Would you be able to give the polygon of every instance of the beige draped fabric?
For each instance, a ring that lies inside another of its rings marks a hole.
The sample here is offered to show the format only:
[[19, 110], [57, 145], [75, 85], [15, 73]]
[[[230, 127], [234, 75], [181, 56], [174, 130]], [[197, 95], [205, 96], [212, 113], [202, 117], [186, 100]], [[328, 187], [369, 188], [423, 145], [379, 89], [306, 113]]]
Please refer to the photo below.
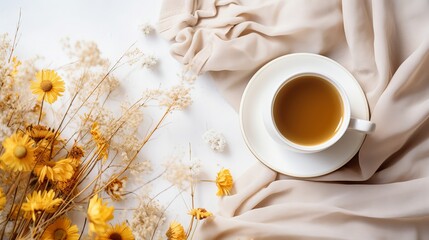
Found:
[[278, 174], [258, 163], [237, 180], [234, 195], [223, 198], [220, 203], [220, 214], [200, 226], [197, 239], [425, 239], [429, 238], [429, 0], [376, 0], [370, 1], [354, 0], [164, 0], [158, 30], [167, 39], [172, 41], [171, 54], [182, 63], [190, 64], [197, 73], [210, 73], [225, 96], [237, 110], [242, 93], [249, 79], [264, 64], [275, 58], [289, 53], [302, 52], [317, 53], [334, 59], [347, 68], [359, 82], [367, 96], [371, 112], [371, 120], [377, 124], [376, 132], [367, 137], [360, 151], [347, 165], [332, 173], [320, 177], [303, 180]]

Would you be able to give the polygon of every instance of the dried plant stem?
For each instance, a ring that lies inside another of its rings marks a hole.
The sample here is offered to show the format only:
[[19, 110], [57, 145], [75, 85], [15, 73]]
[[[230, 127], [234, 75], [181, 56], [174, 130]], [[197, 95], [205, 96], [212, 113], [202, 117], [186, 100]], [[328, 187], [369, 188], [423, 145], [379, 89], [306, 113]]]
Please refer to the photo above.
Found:
[[176, 199], [176, 198], [182, 194], [184, 190], [181, 190], [169, 203], [163, 211], [157, 222], [157, 223], [152, 233], [151, 240], [153, 240], [155, 236], [155, 234], [158, 228], [160, 223], [166, 212], [166, 211]]
[[[99, 172], [103, 172], [103, 173], [107, 171], [109, 169], [113, 162], [116, 158], [118, 154], [118, 152], [116, 151], [114, 156], [110, 160], [107, 166], [103, 171], [103, 162], [101, 163], [99, 169], [100, 167]], [[102, 179], [101, 180], [101, 176], [96, 183], [94, 187], [94, 189], [98, 187], [96, 186], [99, 186]]]
[[151, 197], [150, 203], [151, 202], [154, 200], [163, 193], [167, 191], [173, 187], [174, 187], [174, 184], [173, 184], [168, 187], [164, 189], [155, 195], [156, 196]]
[[[6, 221], [7, 222], [10, 220], [12, 214], [13, 208], [13, 204], [12, 207], [11, 207], [7, 216]], [[6, 223], [3, 227], [1, 233], [0, 239], [3, 239], [7, 224], [8, 223]], [[18, 186], [17, 188], [16, 186], [13, 197], [12, 202], [15, 202], [18, 190]]]
[[79, 234], [79, 239], [77, 240], [80, 240], [82, 238], [84, 230], [85, 230], [87, 222], [87, 218], [85, 218], [84, 221], [83, 227], [82, 228], [80, 236]]
[[[117, 80], [110, 77], [113, 72], [126, 63], [124, 57], [134, 44], [132, 44], [112, 66], [107, 59], [98, 57], [77, 63], [77, 72], [68, 75], [71, 79], [83, 81], [97, 76], [94, 83], [84, 90], [80, 90], [79, 82], [73, 85], [77, 89], [67, 96], [67, 103], [58, 106], [66, 108], [64, 114], [58, 114], [52, 109], [55, 120], [49, 127], [39, 126], [30, 129], [25, 127], [23, 121], [35, 123], [37, 117], [37, 125], [44, 124], [51, 118], [50, 105], [51, 96], [44, 92], [40, 103], [34, 103], [31, 113], [35, 115], [30, 122], [24, 116], [22, 122], [17, 121], [23, 114], [19, 111], [10, 111], [3, 117], [10, 130], [16, 130], [28, 134], [34, 141], [34, 161], [32, 169], [28, 172], [19, 173], [9, 172], [11, 178], [17, 177], [15, 181], [6, 184], [8, 200], [13, 198], [13, 204], [1, 229], [0, 239], [6, 238], [19, 239], [40, 239], [47, 227], [68, 212], [86, 210], [89, 198], [99, 194], [102, 199], [108, 195], [100, 194], [110, 184], [133, 169], [131, 164], [136, 161], [143, 148], [152, 138], [157, 130], [161, 128], [168, 115], [177, 109], [183, 109], [189, 104], [187, 99], [181, 99], [180, 89], [173, 89], [169, 92], [159, 90], [146, 93], [130, 107], [123, 108], [119, 117], [109, 111], [103, 112], [105, 105], [111, 97], [113, 90], [103, 91], [107, 85], [111, 89], [116, 88]], [[144, 131], [142, 139], [135, 136], [125, 136], [135, 129], [140, 130], [138, 123], [142, 120], [141, 111], [133, 116], [134, 112], [144, 107], [149, 100], [159, 101], [159, 105], [165, 107], [159, 116]], [[146, 233], [153, 239], [159, 232], [168, 209], [172, 204], [185, 190], [181, 189], [165, 208], [156, 206], [155, 218], [151, 224], [155, 228]], [[6, 45], [10, 50], [5, 52], [4, 61], [8, 58], [8, 68], [16, 74], [18, 64], [13, 54], [18, 41], [21, 18], [20, 12], [12, 47], [8, 41]], [[157, 176], [130, 192], [123, 192], [124, 177], [118, 180], [123, 181], [106, 190], [112, 197], [113, 189], [119, 189], [121, 196], [131, 194], [159, 178], [168, 170], [166, 169]], [[62, 139], [61, 134], [70, 132], [69, 125], [74, 125], [74, 119], [81, 114], [85, 114], [81, 121], [77, 122], [81, 128], [77, 130], [69, 137]], [[160, 195], [169, 192], [175, 185], [171, 184], [155, 194], [148, 195], [145, 202], [155, 202]], [[194, 236], [196, 226], [194, 217], [191, 217], [191, 224], [186, 234], [187, 238]], [[49, 194], [42, 200], [34, 194], [27, 195], [32, 192], [45, 195], [48, 190], [54, 190], [54, 196]], [[191, 184], [192, 208], [195, 206], [194, 201], [195, 183], [193, 179]], [[86, 216], [79, 240], [91, 219]], [[72, 174], [64, 174], [63, 178], [51, 177], [65, 171], [72, 172]], [[117, 166], [115, 161], [122, 152], [126, 154]], [[6, 88], [13, 88], [15, 83], [1, 82]], [[86, 128], [93, 122], [99, 123], [91, 128]], [[90, 48], [99, 53], [95, 44]], [[30, 210], [21, 206], [31, 204]], [[11, 82], [15, 81], [14, 75], [10, 74]], [[19, 96], [11, 100], [22, 100]], [[130, 145], [121, 149], [117, 146]], [[117, 145], [119, 139], [125, 142]], [[64, 158], [70, 158], [65, 161], [57, 161]], [[76, 49], [81, 49], [80, 45], [76, 45]], [[0, 154], [4, 149], [0, 145]], [[50, 203], [51, 198], [58, 199]], [[73, 148], [68, 148], [73, 141]], [[9, 237], [9, 226], [12, 232]], [[41, 70], [42, 78], [45, 71]], [[88, 140], [92, 134], [92, 141]]]
[[[73, 194], [76, 189], [81, 182], [78, 183], [73, 185], [73, 186], [69, 193], [65, 196], [63, 204], [61, 204], [59, 208], [55, 214], [54, 214], [53, 218], [60, 216], [66, 212], [67, 212], [66, 208], [71, 204], [76, 197], [74, 196], [72, 197]], [[86, 169], [92, 169], [91, 164], [95, 165], [97, 161], [93, 161], [89, 160], [90, 161], [85, 162], [82, 168], [78, 173], [76, 177], [76, 179], [80, 179], [81, 177], [82, 181], [87, 177], [82, 177]], [[91, 158], [94, 159], [94, 156]], [[86, 176], [89, 174], [88, 172]]]
[[114, 180], [115, 179], [119, 177], [126, 172], [126, 171], [132, 163], [136, 158], [138, 154], [139, 154], [141, 150], [160, 126], [163, 121], [165, 120], [166, 116], [170, 113], [171, 109], [171, 106], [169, 106], [164, 113], [156, 125], [149, 133], [146, 137], [141, 144], [139, 148], [127, 164], [123, 169], [110, 180], [105, 184], [103, 188], [97, 190], [95, 194], [97, 194], [106, 186], [113, 182]]
[[8, 62], [10, 62], [12, 58], [13, 54], [14, 51], [18, 43], [17, 40], [17, 38], [19, 31], [21, 23], [21, 10], [20, 8], [19, 14], [18, 21], [15, 32], [12, 46], [10, 54], [8, 60]]
[[196, 230], [198, 226], [199, 220], [197, 220], [194, 228], [190, 237], [189, 238], [189, 235], [187, 239], [192, 240], [194, 236]]
[[[194, 181], [192, 181], [191, 184], [191, 209], [194, 209], [195, 207], [195, 190]], [[194, 218], [195, 217], [191, 215], [191, 218], [188, 230], [187, 231], [186, 236], [188, 239], [191, 232], [193, 227]], [[189, 144], [189, 158], [191, 161], [192, 157], [192, 150], [190, 142]], [[195, 231], [193, 231], [191, 237], [192, 240]], [[198, 222], [197, 223], [198, 225]]]
[[10, 124], [12, 120], [15, 113], [15, 111], [13, 111], [9, 118], [9, 119], [6, 126], [9, 127], [10, 127]]
[[143, 184], [144, 185], [138, 187], [133, 190], [126, 193], [123, 194], [126, 195], [127, 195], [135, 192], [139, 190], [145, 186], [151, 183], [162, 176], [167, 170], [165, 169], [163, 172], [153, 178], [147, 182]]
[[[20, 227], [17, 232], [18, 239], [19, 239], [25, 235], [27, 232], [28, 234], [28, 228], [30, 225], [30, 221], [28, 220], [27, 219], [24, 223], [19, 226]], [[40, 218], [38, 218], [38, 221], [40, 221]]]
[[[77, 142], [81, 141], [89, 132], [89, 130], [86, 130], [82, 137], [81, 135], [80, 137], [80, 133], [81, 133], [80, 131], [77, 138]], [[102, 107], [104, 107], [105, 104], [109, 98], [112, 92], [113, 91], [109, 91], [109, 92], [103, 102], [101, 106]], [[91, 109], [89, 111], [88, 116], [92, 114], [92, 113], [95, 109], [96, 105], [92, 105]], [[85, 126], [87, 124], [88, 120], [88, 118], [85, 118], [83, 124], [82, 122], [82, 126]], [[98, 113], [95, 119], [98, 119], [101, 113]]]
[[57, 157], [60, 152], [64, 150], [67, 151], [67, 156], [69, 152], [68, 151], [66, 148], [66, 147], [74, 137], [77, 133], [78, 132], [74, 132], [67, 140], [59, 150], [58, 148], [58, 151], [51, 157], [53, 158]]
[[42, 117], [43, 111], [44, 101], [46, 94], [45, 92], [42, 98], [41, 106], [40, 110], [37, 124], [39, 125]]
[[[71, 193], [76, 189], [79, 184], [79, 183], [74, 185], [68, 196], [64, 199], [65, 204], [62, 204], [62, 206], [68, 206], [69, 205], [82, 194], [89, 189], [89, 187], [93, 185], [95, 183], [100, 179], [102, 175], [107, 169], [107, 168], [99, 172], [97, 176], [80, 191], [72, 197], [71, 198]], [[95, 166], [96, 164], [99, 160], [93, 160], [98, 158], [96, 153], [96, 155], [93, 155], [92, 160], [92, 161], [87, 162], [86, 166], [87, 167], [85, 168], [90, 170], [86, 172], [89, 174]], [[61, 207], [57, 212], [61, 213], [60, 216], [66, 212], [63, 207]], [[93, 193], [82, 199], [87, 199], [93, 196], [99, 192], [95, 193], [94, 194], [94, 190]], [[80, 173], [84, 172], [85, 171], [80, 171], [79, 174], [77, 178], [79, 178]], [[85, 177], [81, 179], [83, 180]], [[104, 186], [103, 188], [100, 189], [104, 189]]]
[[199, 182], [205, 182], [216, 183], [216, 181], [212, 180], [199, 180]]
[[[28, 180], [26, 185], [22, 196], [20, 200], [19, 204], [18, 206], [17, 204], [18, 210], [17, 216], [19, 216], [21, 211], [21, 207], [27, 194], [27, 192], [29, 188], [31, 180], [31, 174], [28, 175]], [[12, 233], [15, 233], [16, 228], [17, 224], [18, 221], [14, 221], [14, 224]], [[31, 172], [33, 172], [36, 165], [35, 164], [31, 170]], [[22, 224], [22, 221], [19, 223]], [[14, 200], [13, 202], [15, 202]]]
[[72, 115], [69, 120], [65, 125], [66, 127], [76, 115], [79, 111], [91, 97], [94, 93], [101, 85], [107, 78], [110, 74], [116, 70], [119, 64], [125, 56], [128, 51], [133, 47], [135, 43], [133, 43], [121, 56], [115, 63], [102, 78], [99, 83], [95, 86], [84, 100], [79, 106], [76, 110]]
[[[96, 178], [95, 178], [86, 186], [85, 186], [83, 190], [73, 196], [72, 195], [72, 194], [79, 184], [75, 184], [70, 192], [64, 200], [64, 202], [58, 210], [55, 215], [59, 215], [60, 216], [67, 211], [63, 210], [65, 209], [65, 207], [72, 203], [77, 197], [88, 189], [96, 180], [102, 173], [99, 173]], [[91, 161], [86, 165], [90, 165], [92, 163], [94, 167], [96, 163], [97, 162], [92, 161], [91, 163]], [[84, 171], [82, 171], [78, 174], [82, 173]], [[79, 179], [79, 174], [78, 176]], [[92, 169], [91, 167], [90, 169]]]
[[73, 209], [73, 205], [69, 204], [70, 205], [67, 205], [65, 210], [60, 214], [50, 214], [47, 216], [46, 217], [45, 221], [41, 222], [39, 222], [37, 226], [34, 227], [35, 231], [37, 231], [37, 229], [43, 229], [47, 227], [52, 222], [66, 213]]
[[[192, 182], [191, 187], [191, 209], [194, 209], [195, 208], [195, 204], [194, 197], [195, 195], [194, 186]], [[186, 235], [188, 238], [192, 230], [194, 221], [194, 217], [192, 215], [191, 218], [189, 226], [187, 231]]]
[[[73, 104], [77, 96], [77, 94], [75, 94], [72, 98], [68, 107], [59, 125], [56, 130], [55, 134], [53, 138], [52, 143], [56, 140], [58, 136], [62, 134], [65, 129], [66, 126], [60, 131], [61, 128], [63, 123], [64, 123], [65, 119]], [[52, 150], [50, 156], [51, 158], [52, 156]]]
[[[83, 199], [88, 199], [102, 191], [105, 187], [111, 183], [117, 178], [121, 176], [125, 172], [144, 146], [159, 127], [166, 117], [171, 110], [171, 106], [166, 109], [166, 110], [156, 125], [150, 132], [146, 137], [142, 143], [139, 148], [128, 163], [119, 173], [112, 177], [109, 181], [99, 188], [95, 190], [94, 188], [93, 192], [89, 195]], [[69, 204], [88, 189], [98, 178], [100, 178], [106, 169], [105, 169], [97, 175], [93, 180], [80, 191], [75, 195], [71, 198], [69, 199], [71, 193], [69, 195], [66, 199], [68, 199], [67, 201], [64, 205], [68, 205]], [[57, 212], [61, 215], [64, 213], [63, 209], [59, 209]], [[75, 190], [78, 184], [76, 184], [71, 192]], [[88, 163], [95, 163], [95, 162], [90, 160]], [[86, 168], [90, 165], [86, 164]], [[92, 169], [95, 165], [94, 165], [90, 168]], [[95, 158], [93, 156], [92, 160]], [[59, 214], [55, 214], [54, 216], [55, 216]], [[92, 171], [88, 171], [88, 173], [90, 172]]]

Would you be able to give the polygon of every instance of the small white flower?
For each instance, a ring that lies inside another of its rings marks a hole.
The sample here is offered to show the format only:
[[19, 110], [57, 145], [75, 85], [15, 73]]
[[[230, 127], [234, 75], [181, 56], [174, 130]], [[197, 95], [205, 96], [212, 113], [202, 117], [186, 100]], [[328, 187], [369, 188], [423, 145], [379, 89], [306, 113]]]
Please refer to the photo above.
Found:
[[197, 76], [192, 70], [192, 65], [190, 64], [186, 65], [185, 65], [180, 73], [177, 74], [177, 75], [182, 82], [185, 82], [189, 84], [193, 84], [197, 78]]
[[151, 24], [147, 23], [145, 23], [141, 25], [140, 28], [143, 33], [143, 34], [147, 36], [147, 35], [151, 34], [154, 29], [154, 28]]
[[223, 152], [225, 149], [227, 143], [225, 137], [220, 133], [212, 129], [205, 132], [202, 137], [204, 141], [205, 142], [209, 145], [212, 150], [216, 152]]
[[164, 96], [163, 97], [160, 101], [160, 105], [163, 106], [169, 107], [172, 109], [176, 109], [180, 110], [184, 109], [189, 106], [192, 102], [192, 99], [190, 95], [191, 90], [190, 87], [183, 84], [179, 84], [170, 88], [170, 89], [164, 92]]
[[125, 56], [126, 60], [126, 61], [129, 65], [133, 65], [139, 62], [140, 58], [145, 55], [144, 54], [141, 49], [137, 48], [134, 48], [134, 49], [127, 51], [124, 56]]
[[159, 228], [156, 227], [162, 224], [165, 220], [164, 212], [165, 210], [163, 206], [156, 199], [152, 199], [148, 196], [142, 196], [140, 202], [139, 206], [133, 212], [133, 217], [131, 221], [131, 227], [135, 236], [139, 239], [148, 239], [154, 234], [159, 236]]
[[177, 153], [170, 156], [168, 161], [162, 165], [167, 169], [163, 177], [168, 181], [173, 184], [180, 189], [186, 189], [193, 183], [200, 173], [201, 166], [200, 164], [200, 160], [192, 157], [189, 161], [185, 159], [186, 157], [183, 152], [181, 153]]
[[156, 65], [158, 64], [158, 58], [157, 58], [153, 55], [144, 55], [142, 58], [142, 67], [147, 69], [151, 69]]
[[143, 173], [148, 173], [153, 170], [151, 162], [147, 160], [143, 160], [143, 161], [134, 162], [129, 166], [130, 172], [133, 176], [142, 176]]

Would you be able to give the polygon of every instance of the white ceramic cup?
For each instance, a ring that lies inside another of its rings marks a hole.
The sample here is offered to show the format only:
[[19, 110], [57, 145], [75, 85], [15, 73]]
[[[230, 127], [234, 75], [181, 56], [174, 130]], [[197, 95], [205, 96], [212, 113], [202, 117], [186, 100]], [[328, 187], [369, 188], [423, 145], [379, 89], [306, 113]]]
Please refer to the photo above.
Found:
[[[278, 87], [272, 89], [276, 89], [269, 95], [266, 110], [263, 115], [263, 120], [266, 128], [270, 136], [280, 144], [291, 150], [302, 153], [311, 153], [323, 151], [337, 142], [345, 133], [348, 130], [358, 131], [366, 134], [375, 131], [375, 124], [366, 120], [354, 118], [351, 117], [351, 106], [346, 92], [335, 78], [311, 72], [305, 72], [297, 74], [285, 79]], [[273, 113], [274, 103], [280, 90], [289, 83], [294, 80], [299, 81], [297, 78], [303, 76], [316, 76], [332, 84], [338, 92], [341, 98], [343, 106], [343, 117], [342, 122], [335, 134], [331, 138], [324, 142], [316, 145], [301, 145], [291, 141], [284, 136], [278, 129], [275, 122]]]

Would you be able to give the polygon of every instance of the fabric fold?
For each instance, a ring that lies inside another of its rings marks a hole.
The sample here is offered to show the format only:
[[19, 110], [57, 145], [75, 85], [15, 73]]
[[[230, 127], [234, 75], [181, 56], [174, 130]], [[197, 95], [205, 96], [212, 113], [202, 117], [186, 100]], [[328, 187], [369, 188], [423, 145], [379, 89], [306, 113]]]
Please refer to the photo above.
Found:
[[299, 179], [279, 174], [261, 164], [257, 164], [240, 177], [235, 186], [235, 195], [224, 197], [220, 202], [220, 213], [213, 218], [203, 223], [198, 231], [198, 239], [429, 239], [429, 192], [425, 190], [429, 184], [429, 64], [429, 2], [424, 0], [342, 0], [290, 0], [286, 1], [270, 0], [164, 0], [158, 30], [161, 35], [172, 42], [171, 49], [172, 55], [183, 64], [189, 64], [195, 72], [211, 74], [217, 86], [231, 104], [237, 111], [244, 88], [253, 74], [266, 63], [282, 55], [299, 52], [317, 53], [333, 59], [341, 64], [353, 74], [366, 94], [371, 112], [371, 120], [377, 124], [377, 130], [372, 134], [367, 136], [358, 154], [339, 170], [323, 176], [307, 179]]

